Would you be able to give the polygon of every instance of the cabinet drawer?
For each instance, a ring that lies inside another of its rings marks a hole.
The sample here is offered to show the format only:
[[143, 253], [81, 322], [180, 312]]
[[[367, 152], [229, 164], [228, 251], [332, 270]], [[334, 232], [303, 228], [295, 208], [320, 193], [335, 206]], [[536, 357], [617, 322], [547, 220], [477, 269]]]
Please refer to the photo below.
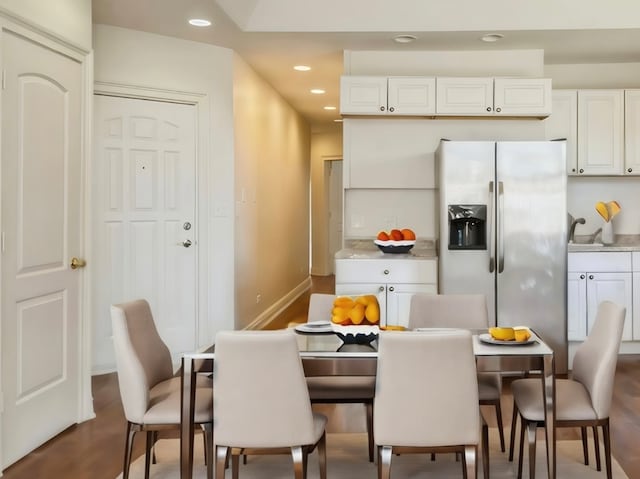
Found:
[[395, 260], [375, 259], [349, 260], [336, 260], [336, 283], [437, 283], [437, 260], [409, 259], [405, 260], [401, 259]]
[[573, 272], [631, 272], [631, 253], [627, 252], [577, 252], [568, 254], [568, 271]]

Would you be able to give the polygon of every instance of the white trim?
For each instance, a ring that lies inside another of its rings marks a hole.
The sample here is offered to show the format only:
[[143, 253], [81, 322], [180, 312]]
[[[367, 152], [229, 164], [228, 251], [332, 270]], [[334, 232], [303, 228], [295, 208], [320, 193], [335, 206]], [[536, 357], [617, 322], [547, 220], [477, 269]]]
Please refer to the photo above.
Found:
[[307, 277], [304, 281], [263, 312], [253, 321], [243, 329], [253, 330], [262, 329], [272, 321], [303, 294], [311, 288], [311, 278]]

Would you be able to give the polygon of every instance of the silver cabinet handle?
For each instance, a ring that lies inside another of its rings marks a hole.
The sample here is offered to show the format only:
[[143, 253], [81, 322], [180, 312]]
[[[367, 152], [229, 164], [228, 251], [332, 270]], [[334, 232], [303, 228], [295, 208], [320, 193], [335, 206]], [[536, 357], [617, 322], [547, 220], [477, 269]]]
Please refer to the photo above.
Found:
[[496, 107], [496, 112], [499, 112], [497, 113], [501, 112], [501, 108], [499, 106], [497, 109]]
[[379, 289], [380, 292], [383, 292], [384, 290], [384, 286], [380, 286]]
[[594, 279], [594, 276], [593, 275], [589, 275], [589, 279], [592, 280]]
[[634, 170], [632, 168], [628, 168], [627, 172], [628, 171], [630, 173]]
[[192, 244], [191, 240], [187, 239], [182, 242], [177, 243], [177, 244], [182, 246], [186, 248], [189, 248]]
[[585, 279], [585, 275], [583, 274], [581, 274], [580, 277], [580, 279]]
[[390, 288], [389, 286], [389, 291], [392, 292], [395, 290], [393, 286], [391, 286]]
[[487, 107], [486, 110], [487, 112], [491, 112], [492, 108], [491, 107]]
[[380, 106], [380, 111], [385, 111], [385, 107], [384, 106]]
[[395, 110], [395, 108], [394, 107], [390, 107], [389, 110], [390, 112], [394, 112]]
[[389, 273], [389, 270], [384, 270], [383, 273], [385, 275], [389, 275], [390, 271]]

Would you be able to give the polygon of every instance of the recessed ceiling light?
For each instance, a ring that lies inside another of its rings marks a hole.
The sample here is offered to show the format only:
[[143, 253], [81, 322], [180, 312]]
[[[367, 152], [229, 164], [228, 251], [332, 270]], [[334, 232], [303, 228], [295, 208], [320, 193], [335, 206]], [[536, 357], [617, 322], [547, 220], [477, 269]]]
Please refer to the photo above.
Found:
[[293, 67], [294, 70], [301, 71], [307, 71], [311, 70], [311, 67], [304, 65], [297, 65]]
[[205, 19], [201, 19], [195, 18], [188, 21], [190, 25], [198, 27], [206, 27], [211, 25], [211, 21]]
[[479, 39], [485, 42], [491, 43], [496, 42], [504, 38], [504, 34], [494, 33], [489, 33], [484, 35]]
[[336, 110], [336, 107], [334, 106], [325, 106], [324, 109], [327, 110]]
[[321, 89], [312, 89], [309, 91], [313, 94], [322, 94], [326, 93], [325, 90]]
[[407, 44], [405, 43], [410, 43], [416, 40], [417, 38], [416, 36], [407, 34], [401, 34], [403, 35], [398, 35], [393, 38], [393, 39], [396, 43]]

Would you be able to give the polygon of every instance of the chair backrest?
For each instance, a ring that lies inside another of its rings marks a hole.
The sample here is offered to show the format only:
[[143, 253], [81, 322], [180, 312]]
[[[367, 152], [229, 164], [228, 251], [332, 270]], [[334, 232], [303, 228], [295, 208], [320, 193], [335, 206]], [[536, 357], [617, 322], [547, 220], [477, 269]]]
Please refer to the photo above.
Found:
[[481, 329], [489, 326], [486, 298], [483, 294], [439, 294], [417, 293], [411, 297], [408, 326], [411, 329], [433, 327], [445, 327], [469, 329]]
[[111, 306], [112, 329], [120, 393], [126, 417], [131, 422], [141, 423], [148, 406], [149, 394], [149, 389], [173, 375], [173, 366], [169, 350], [158, 334], [149, 305], [146, 300], [141, 299]]
[[331, 317], [331, 313], [336, 295], [332, 294], [316, 293], [312, 293], [310, 297], [308, 313], [308, 322], [317, 321], [330, 321]]
[[476, 367], [470, 330], [453, 330], [426, 332], [380, 332], [376, 390], [374, 402], [374, 435], [376, 444], [398, 446], [433, 446], [478, 444], [480, 435], [480, 421]]
[[626, 312], [626, 308], [609, 301], [604, 301], [599, 304], [596, 319], [586, 340], [579, 346], [574, 357], [573, 364], [572, 379], [578, 381], [583, 384], [590, 394], [592, 405], [598, 418], [607, 418], [609, 414], [612, 398], [615, 372]]
[[315, 443], [313, 414], [306, 382], [295, 335], [290, 329], [270, 331], [222, 331], [217, 334], [215, 344], [214, 382], [216, 391], [214, 401], [214, 415], [216, 444], [232, 447], [285, 447]]

